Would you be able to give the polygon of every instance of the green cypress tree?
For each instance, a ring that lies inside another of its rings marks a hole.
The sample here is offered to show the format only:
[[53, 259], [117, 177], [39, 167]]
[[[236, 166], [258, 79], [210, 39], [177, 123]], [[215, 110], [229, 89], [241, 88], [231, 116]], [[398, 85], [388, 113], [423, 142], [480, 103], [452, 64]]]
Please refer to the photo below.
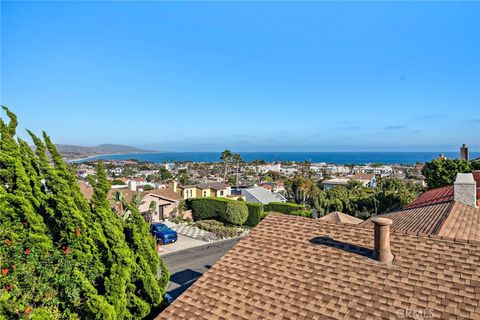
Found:
[[[0, 119], [0, 241], [0, 267], [2, 271], [0, 278], [0, 318], [21, 318], [29, 315], [35, 319], [63, 318], [74, 319], [138, 319], [145, 316], [160, 303], [168, 281], [168, 270], [155, 251], [155, 244], [149, 233], [148, 227], [136, 208], [131, 207], [129, 218], [125, 220], [116, 215], [111, 208], [107, 197], [110, 187], [102, 163], [97, 165], [97, 180], [94, 184], [94, 194], [90, 204], [83, 198], [74, 175], [63, 161], [49, 137], [44, 132], [42, 140], [28, 131], [36, 147], [35, 153], [23, 140], [14, 141], [17, 120], [14, 114], [4, 107], [11, 122], [7, 124]], [[161, 278], [157, 277], [158, 267], [161, 271]]]

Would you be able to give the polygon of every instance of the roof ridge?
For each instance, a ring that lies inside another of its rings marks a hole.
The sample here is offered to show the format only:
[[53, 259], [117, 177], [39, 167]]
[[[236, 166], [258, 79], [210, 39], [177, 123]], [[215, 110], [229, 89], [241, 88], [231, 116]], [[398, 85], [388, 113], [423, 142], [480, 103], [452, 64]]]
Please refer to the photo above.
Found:
[[[456, 237], [438, 236], [440, 235], [423, 233], [419, 231], [408, 231], [395, 229], [391, 228], [390, 231], [391, 234], [401, 235], [416, 236], [422, 239], [426, 239], [447, 240], [459, 243], [465, 243], [480, 244], [480, 240], [468, 239], [469, 240]], [[296, 219], [311, 220], [317, 223], [326, 224], [333, 224], [329, 222], [318, 219], [314, 219], [307, 217], [289, 215], [281, 213], [277, 214], [269, 214], [264, 220], [269, 218], [270, 215], [280, 215], [290, 217]], [[333, 223], [339, 226], [348, 228], [369, 229], [373, 232], [373, 228], [369, 227], [362, 226], [361, 224], [346, 224], [337, 222], [338, 223]]]

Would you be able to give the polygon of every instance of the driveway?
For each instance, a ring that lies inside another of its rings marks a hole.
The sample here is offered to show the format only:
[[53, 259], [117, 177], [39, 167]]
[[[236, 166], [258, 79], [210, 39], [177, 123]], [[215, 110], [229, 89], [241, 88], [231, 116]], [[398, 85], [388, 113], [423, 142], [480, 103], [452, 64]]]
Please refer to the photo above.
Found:
[[164, 245], [161, 246], [159, 254], [162, 256], [171, 253], [176, 252], [190, 248], [192, 248], [204, 245], [208, 242], [188, 237], [181, 234], [177, 234], [178, 238], [176, 242], [170, 244]]
[[199, 227], [193, 226], [189, 226], [189, 225], [185, 223], [181, 224], [176, 224], [172, 222], [166, 220], [165, 224], [173, 230], [177, 231], [177, 233], [188, 237], [209, 242], [211, 241], [218, 240], [218, 237], [214, 234], [210, 232], [197, 228]]
[[167, 291], [174, 300], [186, 290], [218, 260], [240, 240], [240, 238], [234, 238], [220, 241], [164, 255], [162, 257], [166, 263], [170, 271], [171, 276]]

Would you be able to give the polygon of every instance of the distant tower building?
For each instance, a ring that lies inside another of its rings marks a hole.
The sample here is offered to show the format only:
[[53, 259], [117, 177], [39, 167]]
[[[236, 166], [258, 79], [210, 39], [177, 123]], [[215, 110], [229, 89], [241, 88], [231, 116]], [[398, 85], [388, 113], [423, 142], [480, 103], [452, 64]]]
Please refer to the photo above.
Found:
[[465, 144], [464, 143], [460, 149], [460, 158], [461, 160], [465, 160], [468, 161], [469, 159], [468, 148], [469, 147]]

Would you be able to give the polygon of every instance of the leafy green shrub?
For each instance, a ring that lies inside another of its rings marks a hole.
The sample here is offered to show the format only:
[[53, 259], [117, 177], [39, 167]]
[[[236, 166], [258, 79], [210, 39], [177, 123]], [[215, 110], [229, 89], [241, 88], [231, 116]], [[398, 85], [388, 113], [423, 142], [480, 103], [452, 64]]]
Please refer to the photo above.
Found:
[[298, 211], [293, 211], [288, 214], [292, 215], [306, 217], [307, 217], [311, 218], [313, 214], [312, 211], [306, 210], [296, 210]]
[[221, 198], [205, 197], [207, 198], [198, 198], [188, 199], [187, 203], [189, 207], [192, 211], [194, 220], [196, 221], [200, 220], [213, 219], [219, 219], [226, 210], [227, 202], [232, 200]]
[[294, 203], [293, 203], [272, 202], [266, 205], [265, 206], [265, 211], [271, 211], [278, 212], [286, 214], [289, 214], [294, 211], [304, 210], [304, 206]]
[[247, 207], [244, 202], [230, 201], [227, 204], [225, 212], [221, 215], [222, 220], [227, 223], [229, 224], [236, 225], [242, 225], [247, 220], [249, 213]]
[[195, 221], [210, 219], [215, 219], [220, 220], [229, 224], [238, 225], [244, 223], [248, 216], [248, 210], [244, 202], [235, 201], [230, 199], [213, 197], [207, 197], [205, 198], [196, 198], [188, 200], [188, 206], [192, 209], [193, 215]]
[[185, 221], [182, 217], [178, 216], [177, 216], [172, 218], [171, 217], [170, 221], [176, 224], [180, 224], [185, 222]]
[[201, 229], [207, 231], [214, 233], [217, 237], [224, 238], [230, 238], [239, 236], [240, 232], [237, 228], [224, 226], [222, 223], [216, 220], [201, 220], [203, 221], [198, 221], [196, 222], [196, 226]]
[[249, 226], [250, 227], [255, 227], [261, 220], [264, 213], [263, 209], [263, 205], [259, 203], [246, 202], [246, 205], [248, 209], [248, 217], [246, 221], [245, 220], [245, 225]]

